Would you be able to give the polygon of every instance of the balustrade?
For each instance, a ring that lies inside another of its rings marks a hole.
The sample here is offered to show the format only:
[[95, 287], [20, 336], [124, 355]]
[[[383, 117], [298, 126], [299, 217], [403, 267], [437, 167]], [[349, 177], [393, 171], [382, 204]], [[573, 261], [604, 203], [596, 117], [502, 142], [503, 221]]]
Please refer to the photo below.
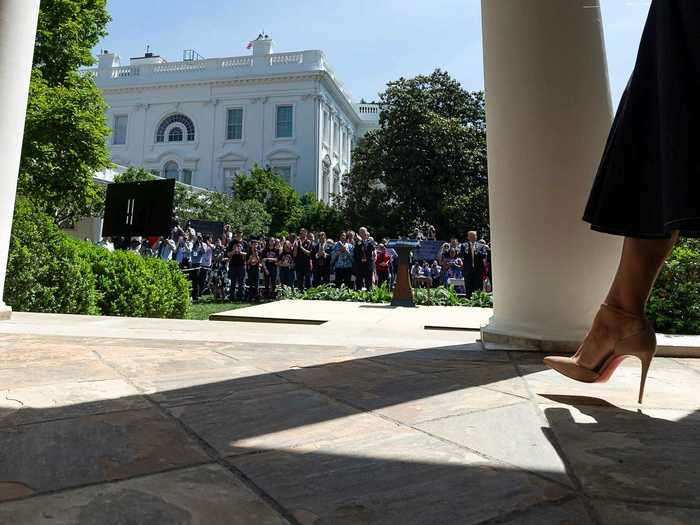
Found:
[[111, 69], [111, 78], [121, 78], [137, 76], [139, 72], [137, 67], [133, 66], [125, 66], [121, 67], [116, 67]]

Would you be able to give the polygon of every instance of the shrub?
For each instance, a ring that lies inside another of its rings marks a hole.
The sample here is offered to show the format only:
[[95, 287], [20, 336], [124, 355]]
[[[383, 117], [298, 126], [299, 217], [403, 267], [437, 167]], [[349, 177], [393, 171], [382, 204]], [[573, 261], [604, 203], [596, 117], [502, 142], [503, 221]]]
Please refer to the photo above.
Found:
[[493, 308], [493, 300], [492, 295], [486, 292], [482, 291], [478, 291], [473, 293], [469, 299], [465, 299], [466, 303], [465, 304], [466, 306], [488, 308]]
[[672, 334], [700, 334], [700, 242], [693, 240], [686, 240], [677, 245], [663, 267], [649, 300], [647, 307], [647, 313], [657, 332]]
[[11, 239], [4, 300], [17, 311], [81, 314], [95, 314], [142, 317], [185, 318], [190, 304], [189, 282], [174, 264], [157, 259], [144, 259], [135, 253], [120, 251], [114, 252], [68, 237], [60, 231], [51, 218], [21, 197], [17, 203]]
[[[389, 303], [392, 299], [392, 293], [385, 282], [381, 287], [375, 287], [370, 291], [363, 290], [359, 291], [343, 287], [337, 288], [330, 285], [323, 285], [303, 291], [284, 286], [278, 292], [278, 299], [311, 300], [319, 300], [374, 303]], [[457, 306], [492, 307], [491, 296], [484, 292], [476, 292], [470, 300], [458, 296], [453, 287], [439, 287], [432, 289], [424, 289], [420, 288], [415, 290], [415, 303], [421, 305]]]
[[11, 237], [4, 297], [4, 301], [16, 310], [53, 313], [90, 314], [100, 313], [96, 304], [97, 298], [94, 277], [89, 263], [80, 256], [80, 251], [76, 245], [61, 232], [50, 217], [23, 198], [18, 198], [15, 213]]
[[179, 269], [175, 262], [165, 262], [156, 258], [141, 259], [150, 274], [150, 284], [148, 288], [148, 295], [146, 313], [146, 317], [173, 318], [186, 318], [190, 307], [190, 282]]
[[139, 317], [185, 318], [190, 304], [190, 294], [189, 281], [179, 270], [175, 263], [167, 263], [159, 259], [145, 259], [133, 252], [120, 251], [110, 252], [100, 247], [80, 242], [84, 259], [90, 262], [97, 289], [97, 302], [100, 312], [104, 315]]

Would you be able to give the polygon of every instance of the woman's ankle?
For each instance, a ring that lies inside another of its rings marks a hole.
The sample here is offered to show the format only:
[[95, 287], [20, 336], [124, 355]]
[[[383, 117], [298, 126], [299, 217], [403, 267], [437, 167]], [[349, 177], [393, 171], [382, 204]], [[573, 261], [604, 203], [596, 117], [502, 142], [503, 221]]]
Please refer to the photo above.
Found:
[[602, 306], [607, 308], [621, 315], [626, 315], [630, 317], [643, 318], [645, 317], [645, 303], [641, 303], [637, 301], [632, 301], [622, 300], [614, 296], [608, 296], [602, 304]]
[[628, 336], [644, 328], [648, 322], [644, 314], [634, 314], [620, 308], [603, 305], [594, 323], [596, 331], [599, 335], [608, 339], [617, 340]]

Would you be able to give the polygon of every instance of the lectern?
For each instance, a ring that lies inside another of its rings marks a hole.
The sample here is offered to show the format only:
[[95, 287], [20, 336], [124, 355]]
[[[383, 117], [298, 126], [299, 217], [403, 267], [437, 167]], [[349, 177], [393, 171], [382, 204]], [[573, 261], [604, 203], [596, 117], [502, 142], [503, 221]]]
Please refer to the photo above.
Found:
[[386, 246], [395, 250], [398, 255], [398, 268], [391, 306], [403, 306], [416, 307], [410, 280], [410, 266], [411, 252], [420, 247], [420, 242], [416, 240], [400, 239], [398, 240], [390, 240]]

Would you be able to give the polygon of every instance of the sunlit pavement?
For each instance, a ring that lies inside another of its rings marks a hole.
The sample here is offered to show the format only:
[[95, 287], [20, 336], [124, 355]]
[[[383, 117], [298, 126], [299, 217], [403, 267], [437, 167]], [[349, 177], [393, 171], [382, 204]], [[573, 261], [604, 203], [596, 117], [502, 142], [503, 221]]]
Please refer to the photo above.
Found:
[[0, 327], [0, 524], [278, 524], [462, 524], [469, 523], [570, 524], [606, 523], [617, 524], [700, 523], [700, 446], [700, 359], [658, 358], [652, 366], [643, 408], [635, 404], [640, 365], [630, 359], [606, 385], [575, 384], [544, 368], [539, 354], [483, 350], [473, 333], [434, 335], [434, 344], [429, 343], [430, 334], [414, 343], [366, 345], [321, 327], [180, 321], [168, 336], [171, 321], [116, 320], [18, 314]]

